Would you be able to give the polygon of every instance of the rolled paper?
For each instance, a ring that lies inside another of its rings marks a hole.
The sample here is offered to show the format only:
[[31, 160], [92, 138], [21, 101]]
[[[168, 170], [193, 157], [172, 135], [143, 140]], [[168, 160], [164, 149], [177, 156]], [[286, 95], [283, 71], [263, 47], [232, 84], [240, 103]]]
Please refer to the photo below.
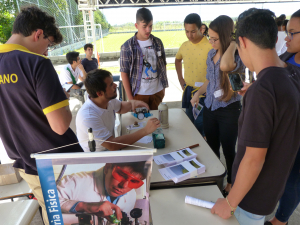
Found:
[[210, 209], [214, 206], [215, 203], [206, 201], [191, 197], [192, 196], [186, 196], [185, 199], [185, 203], [193, 205], [202, 207]]

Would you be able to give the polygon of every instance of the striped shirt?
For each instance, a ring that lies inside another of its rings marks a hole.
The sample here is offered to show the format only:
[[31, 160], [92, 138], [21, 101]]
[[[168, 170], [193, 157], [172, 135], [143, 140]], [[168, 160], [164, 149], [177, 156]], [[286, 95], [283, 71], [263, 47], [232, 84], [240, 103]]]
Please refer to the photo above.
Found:
[[[128, 40], [121, 46], [120, 61], [120, 72], [128, 73], [133, 96], [134, 96], [138, 93], [141, 83], [142, 76], [143, 70], [143, 54], [136, 37], [137, 32], [133, 37]], [[161, 82], [161, 83], [164, 88], [168, 87], [168, 83], [166, 71], [166, 58], [164, 48], [162, 41], [158, 38], [150, 34], [150, 39], [153, 45], [153, 48], [155, 51], [157, 59], [157, 73]]]
[[[213, 111], [219, 108], [228, 106], [230, 104], [241, 100], [242, 96], [238, 95], [233, 95], [231, 99], [227, 102], [221, 101], [217, 98], [216, 97], [215, 99], [214, 92], [220, 90], [220, 78], [219, 74], [220, 68], [220, 59], [218, 60], [216, 64], [214, 64], [213, 59], [214, 55], [215, 56], [217, 51], [215, 49], [211, 49], [208, 54], [207, 61], [206, 60], [207, 66], [207, 73], [206, 77], [209, 81], [206, 92], [205, 107], [209, 108]], [[240, 55], [235, 55], [235, 62], [237, 66], [236, 67], [232, 72], [239, 73], [244, 73], [245, 71], [245, 67], [239, 56]]]

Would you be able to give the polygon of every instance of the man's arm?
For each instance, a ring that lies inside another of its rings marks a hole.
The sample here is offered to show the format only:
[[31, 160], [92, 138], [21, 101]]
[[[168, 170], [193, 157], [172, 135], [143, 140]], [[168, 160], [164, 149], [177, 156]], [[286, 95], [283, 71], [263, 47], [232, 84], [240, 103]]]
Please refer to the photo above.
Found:
[[133, 96], [130, 83], [129, 79], [129, 75], [127, 73], [123, 72], [121, 72], [121, 75], [123, 86], [127, 95], [128, 100], [133, 100]]
[[[236, 208], [242, 200], [252, 187], [259, 175], [261, 171], [264, 164], [267, 151], [267, 148], [262, 148], [246, 147], [246, 151], [244, 156], [239, 166], [235, 182], [227, 198], [230, 204], [234, 208]], [[211, 211], [214, 214], [216, 214], [225, 219], [229, 218], [231, 215], [231, 209], [226, 200], [227, 199], [218, 199]]]
[[224, 72], [233, 71], [236, 67], [237, 65], [235, 61], [235, 54], [237, 47], [237, 45], [235, 41], [232, 41], [227, 49], [221, 58], [220, 65], [221, 72], [222, 71], [226, 71]]
[[199, 101], [199, 97], [205, 93], [209, 82], [209, 80], [206, 80], [202, 86], [200, 88], [194, 95], [190, 102], [191, 102], [192, 106], [196, 105], [194, 104], [198, 105]]
[[130, 67], [132, 63], [131, 57], [131, 53], [129, 52], [128, 43], [126, 42], [121, 46], [120, 57], [120, 69], [123, 87], [124, 87], [128, 100], [133, 100], [133, 92], [132, 94], [130, 79], [129, 80]]
[[175, 58], [175, 66], [178, 77], [178, 79], [180, 83], [182, 90], [184, 90], [184, 88], [185, 84], [186, 84], [182, 74], [182, 59], [179, 59]]
[[119, 111], [116, 113], [122, 114], [126, 113], [132, 110], [133, 111], [135, 111], [136, 108], [141, 107], [146, 107], [149, 111], [149, 107], [148, 104], [142, 101], [136, 100], [129, 100], [128, 102], [122, 101], [121, 103], [121, 107]]
[[[48, 59], [42, 61], [38, 68], [36, 72], [36, 87], [35, 89], [38, 100], [52, 130], [57, 134], [62, 135], [66, 132], [69, 127], [70, 123], [72, 119], [72, 115], [69, 108], [69, 103], [67, 99], [69, 96], [63, 89], [59, 80], [56, 72], [50, 60]], [[66, 73], [62, 73], [63, 78], [67, 78]], [[64, 80], [68, 82], [72, 80]]]
[[56, 133], [60, 135], [62, 135], [66, 132], [70, 125], [72, 118], [72, 114], [68, 106], [61, 108], [46, 114], [46, 117], [52, 130]]
[[78, 67], [82, 73], [83, 77], [79, 76], [78, 75], [79, 80], [83, 82], [86, 78], [87, 74], [82, 64], [79, 64]]
[[107, 139], [107, 141], [121, 143], [126, 144], [126, 145], [111, 143], [107, 142], [103, 142], [102, 145], [102, 146], [111, 151], [118, 150], [122, 149], [136, 142], [146, 135], [150, 134], [155, 131], [159, 126], [160, 128], [160, 121], [156, 118], [152, 118], [150, 119], [149, 119], [145, 127], [138, 131], [130, 134], [120, 136], [120, 137], [115, 138], [111, 136], [111, 137]]

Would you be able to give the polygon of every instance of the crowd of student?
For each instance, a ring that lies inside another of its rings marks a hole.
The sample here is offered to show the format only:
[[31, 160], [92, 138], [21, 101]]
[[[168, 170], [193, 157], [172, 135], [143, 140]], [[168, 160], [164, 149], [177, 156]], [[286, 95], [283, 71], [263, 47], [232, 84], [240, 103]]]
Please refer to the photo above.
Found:
[[[283, 16], [276, 19], [274, 13], [268, 10], [251, 8], [239, 15], [236, 25], [229, 16], [220, 16], [213, 20], [208, 27], [202, 23], [199, 14], [189, 14], [183, 22], [188, 40], [182, 44], [176, 55], [175, 64], [179, 82], [183, 90], [182, 107], [186, 109], [187, 115], [218, 157], [222, 146], [228, 171], [227, 184], [223, 190], [224, 198], [217, 201], [211, 212], [225, 219], [234, 214], [241, 225], [260, 224], [287, 224], [288, 220], [300, 201], [300, 154], [298, 150], [300, 146], [300, 11], [296, 11], [287, 22]], [[31, 154], [77, 142], [78, 137], [80, 145], [53, 150], [52, 152], [70, 152], [89, 151], [87, 129], [92, 127], [97, 143], [96, 151], [121, 149], [127, 144], [131, 144], [156, 130], [161, 125], [157, 118], [151, 118], [140, 132], [114, 137], [115, 113], [126, 113], [139, 107], [146, 107], [154, 111], [162, 101], [168, 84], [165, 51], [162, 41], [151, 34], [153, 21], [151, 11], [145, 7], [137, 10], [136, 23], [137, 33], [121, 46], [120, 61], [120, 70], [125, 91], [128, 98], [127, 102], [117, 100], [117, 87], [109, 71], [98, 69], [97, 59], [92, 58], [93, 45], [87, 44], [84, 48], [87, 57], [81, 61], [79, 53], [71, 52], [66, 56], [69, 63], [58, 77], [47, 55], [48, 48], [63, 41], [54, 18], [35, 7], [23, 8], [15, 21], [11, 37], [6, 44], [0, 46], [0, 113], [0, 136], [10, 158], [16, 160], [14, 165], [29, 185], [43, 209], [44, 224], [49, 224], [47, 217], [34, 159], [29, 158]], [[82, 88], [83, 83], [89, 96], [78, 112], [76, 120], [77, 137], [69, 127], [72, 117], [69, 107], [68, 95], [83, 98]], [[232, 90], [228, 77], [228, 73], [239, 73], [244, 79], [246, 67], [257, 74], [257, 80], [250, 84], [244, 83], [244, 88], [237, 93]], [[191, 110], [200, 103], [204, 108], [195, 121]], [[275, 216], [271, 221], [265, 221], [265, 215], [272, 213], [279, 199], [280, 203]], [[66, 83], [73, 84], [71, 91], [67, 93], [60, 86]], [[284, 37], [286, 49], [281, 44], [280, 37]], [[182, 60], [184, 65], [184, 76], [182, 72]], [[238, 139], [237, 152], [234, 150]]]

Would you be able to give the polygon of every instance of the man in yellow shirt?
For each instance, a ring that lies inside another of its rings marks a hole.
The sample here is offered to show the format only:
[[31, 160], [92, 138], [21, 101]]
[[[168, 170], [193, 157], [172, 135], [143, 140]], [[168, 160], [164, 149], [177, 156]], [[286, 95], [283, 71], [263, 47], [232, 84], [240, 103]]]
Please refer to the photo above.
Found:
[[[194, 93], [203, 85], [206, 80], [206, 71], [207, 67], [206, 62], [207, 56], [212, 47], [207, 38], [202, 35], [201, 31], [201, 27], [202, 23], [199, 15], [194, 13], [187, 15], [184, 21], [184, 28], [185, 26], [186, 35], [189, 40], [183, 43], [176, 54], [175, 65], [179, 81], [181, 86], [184, 91], [182, 101], [182, 107], [186, 109], [186, 114], [194, 124], [204, 138], [203, 123], [203, 110], [201, 110], [199, 114], [195, 121], [192, 111], [193, 107], [190, 102], [190, 101]], [[205, 96], [200, 96], [199, 104], [204, 106], [204, 102]], [[184, 64], [184, 76], [183, 78], [182, 71], [182, 59]]]

